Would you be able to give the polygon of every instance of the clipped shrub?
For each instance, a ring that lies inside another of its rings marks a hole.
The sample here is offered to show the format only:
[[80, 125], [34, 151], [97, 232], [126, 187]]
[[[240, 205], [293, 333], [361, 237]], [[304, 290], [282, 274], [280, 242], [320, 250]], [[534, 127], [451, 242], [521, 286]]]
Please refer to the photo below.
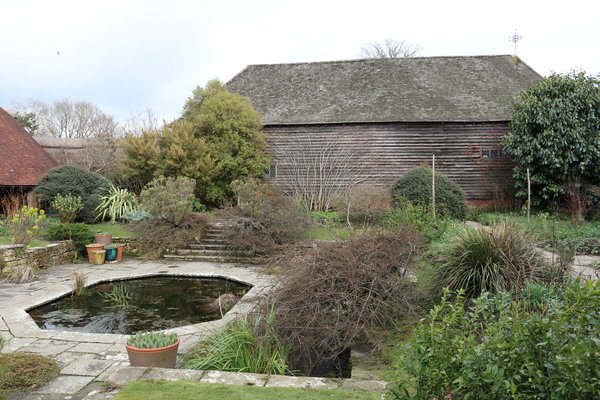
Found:
[[54, 199], [51, 204], [52, 208], [56, 210], [59, 216], [59, 219], [64, 223], [70, 223], [74, 221], [77, 215], [83, 208], [83, 202], [81, 196], [74, 196], [70, 193], [63, 195], [59, 193], [54, 197]]
[[250, 217], [257, 218], [261, 218], [263, 211], [263, 207], [267, 194], [267, 186], [254, 177], [247, 177], [242, 180], [236, 180], [231, 183], [231, 187], [235, 196], [237, 205], [243, 213]]
[[13, 243], [18, 244], [28, 245], [39, 232], [40, 229], [44, 226], [46, 217], [44, 210], [40, 210], [34, 207], [31, 207], [24, 205], [20, 211], [12, 215], [6, 222], [11, 234], [11, 239]]
[[438, 290], [447, 286], [452, 290], [464, 290], [468, 298], [476, 297], [485, 291], [494, 293], [504, 291], [517, 293], [524, 287], [527, 282], [540, 282], [549, 278], [549, 267], [529, 236], [514, 225], [503, 223], [488, 229], [465, 230], [442, 255], [442, 264], [436, 269], [434, 279], [434, 286]]
[[[395, 388], [387, 395], [386, 399], [484, 399], [493, 400], [516, 399], [600, 399], [600, 367], [597, 360], [600, 354], [600, 281], [578, 282], [566, 286], [560, 296], [540, 296], [540, 306], [532, 309], [527, 302], [511, 299], [511, 295], [505, 292], [494, 295], [486, 293], [474, 301], [470, 308], [464, 308], [462, 293], [446, 292], [440, 303], [430, 311], [429, 318], [418, 324], [403, 353], [404, 357], [399, 366], [403, 373]], [[417, 392], [411, 393], [410, 387]]]
[[287, 353], [284, 345], [277, 340], [273, 334], [275, 313], [272, 306], [265, 316], [257, 313], [253, 313], [246, 317], [239, 317], [223, 329], [216, 332], [207, 339], [199, 343], [196, 347], [186, 358], [184, 368], [203, 370], [215, 370], [237, 372], [284, 375], [289, 372], [286, 362]]
[[193, 213], [194, 192], [196, 181], [190, 178], [180, 176], [176, 178], [160, 176], [152, 180], [142, 191], [140, 195], [140, 201], [141, 207], [151, 215], [155, 219], [160, 219], [168, 222], [174, 225], [179, 225], [183, 223], [189, 215]]
[[60, 369], [59, 365], [52, 359], [43, 355], [17, 352], [14, 353], [0, 354], [0, 390], [7, 391], [31, 391], [47, 383], [59, 375]]
[[[269, 302], [276, 305], [275, 334], [281, 343], [285, 343], [289, 351], [288, 361], [290, 368], [311, 376], [323, 374], [320, 370], [323, 365], [336, 360], [346, 352], [358, 337], [375, 340], [383, 329], [414, 309], [414, 286], [411, 282], [410, 275], [421, 248], [420, 234], [408, 226], [400, 226], [392, 233], [375, 235], [367, 234], [347, 240], [322, 244], [304, 256], [289, 261], [289, 273], [285, 274]], [[347, 377], [343, 366], [339, 365], [334, 375]]]
[[[432, 172], [430, 168], [424, 167], [417, 167], [410, 170], [395, 182], [392, 189], [392, 196], [396, 204], [400, 203], [402, 197], [414, 205], [420, 205], [426, 207], [431, 207], [432, 203]], [[439, 214], [452, 218], [460, 219], [464, 219], [467, 214], [466, 196], [460, 187], [445, 175], [436, 172], [436, 209]]]
[[77, 223], [75, 224], [56, 224], [52, 225], [46, 230], [45, 235], [50, 241], [61, 240], [72, 240], [77, 251], [83, 251], [86, 244], [93, 243], [95, 239], [93, 230], [84, 224]]
[[77, 166], [69, 165], [63, 165], [49, 171], [40, 181], [32, 193], [37, 197], [43, 206], [50, 207], [52, 202], [57, 194], [65, 195], [70, 194], [81, 197], [83, 203], [83, 207], [76, 219], [86, 223], [93, 223], [96, 215], [95, 210], [99, 204], [103, 189], [107, 184], [105, 179], [99, 175]]
[[97, 214], [96, 218], [102, 221], [108, 217], [111, 223], [123, 220], [126, 214], [136, 211], [138, 203], [136, 195], [125, 188], [118, 188], [113, 184], [111, 182], [106, 190], [106, 194], [100, 197], [100, 203], [96, 209]]
[[151, 215], [147, 212], [143, 210], [139, 209], [137, 209], [123, 214], [122, 217], [123, 220], [129, 222], [136, 222], [143, 221], [147, 220], [151, 218]]

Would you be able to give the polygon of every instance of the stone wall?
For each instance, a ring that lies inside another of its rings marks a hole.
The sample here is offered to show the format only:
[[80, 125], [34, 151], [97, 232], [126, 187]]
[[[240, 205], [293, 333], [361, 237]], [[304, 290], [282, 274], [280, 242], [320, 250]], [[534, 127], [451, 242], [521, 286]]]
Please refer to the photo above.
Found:
[[72, 263], [75, 253], [75, 249], [72, 241], [60, 241], [62, 242], [53, 243], [43, 247], [38, 247], [26, 248], [22, 245], [0, 245], [0, 265], [1, 269], [18, 267], [20, 266], [33, 265], [39, 268], [49, 267], [68, 263]]

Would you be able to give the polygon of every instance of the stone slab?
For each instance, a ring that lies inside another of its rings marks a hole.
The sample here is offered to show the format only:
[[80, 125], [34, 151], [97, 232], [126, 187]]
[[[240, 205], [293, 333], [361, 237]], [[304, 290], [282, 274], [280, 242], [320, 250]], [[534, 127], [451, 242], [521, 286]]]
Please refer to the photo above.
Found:
[[20, 351], [27, 352], [36, 353], [50, 356], [59, 354], [64, 352], [68, 350], [77, 344], [73, 342], [66, 342], [53, 340], [41, 339], [32, 343], [21, 348]]
[[318, 389], [335, 389], [339, 387], [338, 381], [326, 378], [306, 377], [297, 377], [278, 375], [271, 375], [267, 382], [266, 387], [291, 387], [295, 388]]
[[88, 384], [93, 381], [94, 377], [83, 376], [79, 376], [61, 375], [46, 385], [38, 389], [35, 393], [48, 394], [58, 394], [71, 395], [76, 393], [86, 386]]
[[95, 380], [100, 382], [104, 382], [109, 380], [110, 376], [118, 370], [128, 367], [129, 367], [129, 361], [125, 362], [121, 361], [122, 362], [116, 362], [97, 377], [96, 378]]
[[383, 392], [387, 392], [388, 388], [388, 382], [385, 381], [371, 380], [344, 379], [342, 379], [340, 388], [345, 390], [354, 391], [362, 391]]
[[106, 351], [113, 346], [112, 344], [102, 343], [79, 343], [69, 350], [70, 352], [89, 353], [101, 353]]
[[65, 367], [61, 370], [61, 374], [70, 375], [86, 376], [90, 376], [97, 377], [103, 372], [115, 363], [115, 361], [106, 360], [90, 359], [77, 359]]
[[77, 360], [87, 360], [100, 359], [98, 355], [89, 353], [76, 353], [67, 351], [53, 357], [57, 361], [61, 367], [65, 367], [70, 364]]
[[247, 373], [238, 373], [219, 371], [206, 371], [199, 382], [208, 383], [218, 383], [232, 385], [257, 386], [264, 386], [267, 381], [268, 376], [266, 375]]
[[9, 342], [5, 343], [1, 350], [2, 353], [8, 353], [12, 352], [19, 351], [24, 347], [32, 343], [37, 340], [33, 338], [12, 338]]
[[142, 367], [122, 367], [113, 372], [106, 380], [120, 386], [123, 386], [136, 380], [142, 377], [148, 370], [148, 368]]
[[169, 381], [186, 381], [199, 382], [204, 373], [204, 371], [185, 369], [154, 368], [153, 368], [144, 375], [144, 379], [158, 380]]

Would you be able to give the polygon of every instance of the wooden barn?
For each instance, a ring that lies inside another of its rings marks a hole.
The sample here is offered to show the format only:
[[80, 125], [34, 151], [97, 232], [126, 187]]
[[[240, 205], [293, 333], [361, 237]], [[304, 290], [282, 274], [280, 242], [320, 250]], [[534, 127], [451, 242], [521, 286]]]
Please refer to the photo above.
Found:
[[364, 59], [360, 60], [248, 66], [227, 84], [230, 90], [248, 97], [264, 118], [264, 128], [274, 160], [268, 174], [274, 183], [284, 188], [301, 175], [311, 175], [312, 180], [329, 179], [328, 184], [359, 183], [389, 186], [408, 169], [430, 161], [436, 155], [436, 168], [458, 183], [471, 201], [489, 199], [497, 192], [512, 186], [511, 163], [501, 150], [500, 143], [511, 119], [511, 108], [519, 93], [543, 78], [517, 57], [506, 55], [492, 56], [430, 57], [393, 59]]
[[41, 178], [52, 168], [56, 167], [58, 164], [34, 139], [24, 128], [20, 126], [16, 119], [0, 107], [0, 198], [7, 194], [26, 193], [35, 187]]

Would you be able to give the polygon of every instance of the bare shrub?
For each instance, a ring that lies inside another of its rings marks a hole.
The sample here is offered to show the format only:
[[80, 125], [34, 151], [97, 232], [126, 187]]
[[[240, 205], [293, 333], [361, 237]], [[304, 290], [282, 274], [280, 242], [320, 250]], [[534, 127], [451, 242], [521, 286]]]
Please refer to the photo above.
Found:
[[27, 198], [25, 194], [17, 193], [12, 193], [0, 198], [0, 206], [3, 212], [6, 217], [10, 217], [19, 212], [24, 205], [27, 205]]
[[565, 186], [564, 206], [565, 210], [569, 213], [574, 224], [578, 225], [582, 223], [588, 211], [588, 207], [585, 188], [579, 184], [571, 182]]
[[359, 224], [366, 231], [371, 224], [383, 222], [386, 212], [392, 208], [392, 202], [390, 190], [384, 187], [368, 185], [361, 185], [349, 189], [346, 194], [337, 198], [333, 203], [336, 208], [345, 212], [346, 217], [346, 221], [350, 230], [353, 231], [353, 224]]
[[289, 350], [289, 362], [291, 370], [298, 370], [307, 376], [315, 374], [319, 364], [332, 360], [345, 353], [356, 339], [364, 336], [374, 342], [379, 331], [410, 311], [415, 307], [413, 300], [414, 288], [409, 275], [422, 245], [419, 233], [408, 226], [401, 226], [391, 233], [380, 235], [365, 235], [345, 241], [325, 243], [294, 262], [269, 301], [276, 306], [276, 334], [281, 343], [285, 343]]
[[203, 234], [208, 227], [208, 218], [205, 214], [192, 213], [185, 218], [180, 225], [175, 225], [164, 219], [155, 219], [133, 222], [129, 225], [131, 230], [137, 236], [136, 243], [138, 252], [148, 257], [159, 257], [169, 250], [188, 246], [190, 243], [199, 242]]
[[301, 212], [292, 198], [271, 193], [265, 197], [263, 202], [251, 208], [243, 207], [235, 207], [226, 209], [219, 212], [219, 218], [226, 220], [225, 236], [229, 245], [229, 249], [241, 255], [263, 256], [271, 254], [283, 246], [291, 244], [300, 239], [304, 230], [310, 223], [310, 218]]

